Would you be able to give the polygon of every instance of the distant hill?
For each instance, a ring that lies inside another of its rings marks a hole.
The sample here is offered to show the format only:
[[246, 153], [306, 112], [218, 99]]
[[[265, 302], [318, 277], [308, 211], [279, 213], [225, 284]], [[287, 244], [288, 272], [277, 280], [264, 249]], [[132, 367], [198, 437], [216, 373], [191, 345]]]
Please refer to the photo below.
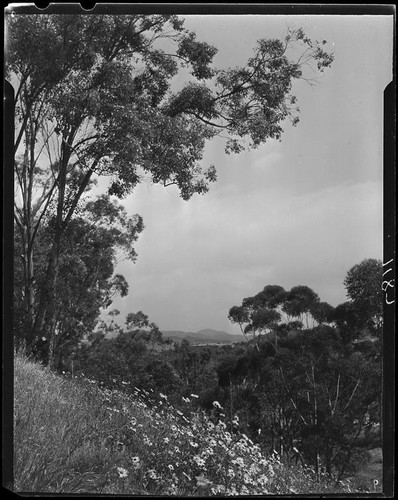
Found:
[[188, 341], [193, 344], [229, 344], [237, 342], [241, 342], [243, 340], [243, 336], [237, 335], [233, 335], [223, 331], [219, 331], [211, 329], [203, 329], [197, 332], [173, 331], [163, 331], [162, 334], [164, 338], [169, 338], [176, 342], [180, 342], [184, 339]]

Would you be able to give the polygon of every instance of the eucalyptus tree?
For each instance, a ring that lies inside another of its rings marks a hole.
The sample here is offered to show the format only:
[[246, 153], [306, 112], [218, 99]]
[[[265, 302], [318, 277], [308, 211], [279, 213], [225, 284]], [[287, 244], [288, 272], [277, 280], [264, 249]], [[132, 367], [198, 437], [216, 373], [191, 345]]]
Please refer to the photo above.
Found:
[[[296, 99], [291, 93], [293, 80], [304, 79], [308, 81], [331, 65], [334, 56], [325, 50], [325, 42], [311, 41], [301, 29], [291, 30], [280, 40], [260, 40], [246, 66], [220, 70], [212, 67], [212, 60], [218, 49], [196, 39], [196, 34], [184, 29], [183, 20], [174, 15], [29, 15], [13, 13], [7, 17], [6, 75], [15, 87], [15, 176], [16, 186], [15, 221], [20, 233], [24, 249], [22, 256], [25, 273], [25, 297], [31, 344], [39, 337], [52, 306], [52, 299], [57, 279], [62, 235], [70, 223], [81, 199], [97, 176], [110, 176], [109, 193], [122, 198], [144, 179], [167, 186], [176, 185], [185, 201], [196, 193], [205, 193], [216, 179], [215, 167], [201, 164], [206, 142], [218, 135], [226, 136], [226, 152], [238, 152], [247, 147], [257, 147], [270, 138], [281, 139], [285, 121], [290, 119], [294, 126], [299, 121]], [[51, 204], [55, 206], [54, 232], [48, 255], [46, 277], [38, 294], [34, 294], [34, 251], [38, 229]], [[191, 73], [187, 84], [179, 91], [173, 91], [172, 80], [184, 66]]]
[[317, 294], [310, 288], [306, 286], [295, 286], [289, 291], [278, 285], [266, 285], [262, 291], [251, 297], [244, 298], [240, 306], [234, 306], [229, 310], [228, 317], [231, 322], [239, 325], [244, 335], [252, 335], [256, 340], [257, 349], [261, 335], [266, 335], [275, 339], [274, 348], [278, 349], [278, 335], [289, 330], [301, 329], [304, 325], [304, 319], [308, 330], [311, 318], [314, 327], [314, 322], [319, 324], [330, 321], [333, 307], [325, 302], [321, 302]]
[[[262, 291], [251, 297], [243, 298], [241, 306], [234, 306], [229, 310], [228, 317], [232, 323], [238, 324], [244, 336], [251, 335], [256, 339], [256, 348], [259, 349], [259, 339], [261, 335], [275, 333], [283, 318], [282, 313], [282, 305], [286, 301], [287, 293], [284, 288], [278, 285], [266, 285]], [[275, 347], [277, 350], [277, 340], [275, 335]]]
[[383, 324], [383, 266], [381, 261], [376, 259], [365, 259], [360, 263], [355, 265], [348, 271], [344, 281], [347, 296], [351, 301], [358, 314], [362, 317], [364, 324], [371, 330], [377, 332], [381, 331]]
[[320, 300], [317, 294], [308, 286], [294, 286], [288, 293], [283, 304], [282, 309], [288, 316], [289, 318], [296, 319], [304, 324], [304, 319], [307, 328], [309, 328], [309, 320], [314, 314], [319, 317], [320, 310], [319, 306]]
[[[70, 222], [61, 237], [61, 247], [58, 259], [58, 279], [54, 288], [54, 294], [52, 298], [52, 309], [48, 309], [45, 320], [47, 327], [38, 340], [35, 348], [41, 353], [42, 359], [47, 361], [55, 368], [76, 349], [80, 341], [95, 329], [101, 310], [110, 306], [115, 295], [126, 296], [130, 287], [123, 276], [115, 273], [117, 263], [126, 258], [134, 262], [137, 256], [134, 248], [134, 244], [143, 228], [142, 218], [138, 215], [129, 218], [123, 206], [106, 195], [102, 195], [86, 202]], [[47, 247], [51, 244], [55, 222], [54, 215], [49, 214], [37, 233], [37, 248], [35, 256], [35, 270], [36, 280], [35, 287], [39, 290], [46, 277]], [[26, 339], [26, 319], [20, 307], [15, 310], [15, 333], [19, 341]], [[23, 292], [22, 280], [18, 279], [15, 284], [17, 294]], [[17, 276], [21, 274], [21, 266], [16, 265]], [[19, 254], [19, 246], [15, 245], [16, 254]]]

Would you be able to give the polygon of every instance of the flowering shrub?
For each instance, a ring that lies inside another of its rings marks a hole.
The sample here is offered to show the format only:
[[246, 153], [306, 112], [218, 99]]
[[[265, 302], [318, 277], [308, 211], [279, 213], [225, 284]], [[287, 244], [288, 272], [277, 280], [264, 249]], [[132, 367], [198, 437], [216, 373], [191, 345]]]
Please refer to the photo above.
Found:
[[[253, 495], [294, 493], [327, 490], [336, 491], [335, 487], [325, 481], [319, 484], [313, 471], [309, 470], [296, 469], [296, 473], [287, 472], [276, 453], [271, 456], [266, 456], [259, 446], [245, 435], [239, 432], [239, 418], [235, 414], [229, 429], [224, 421], [216, 418], [222, 408], [219, 402], [214, 401], [213, 406], [215, 410], [211, 416], [199, 411], [193, 411], [188, 398], [181, 398], [188, 408], [185, 413], [169, 404], [167, 396], [161, 393], [158, 401], [151, 400], [151, 393], [136, 388], [133, 398], [118, 392], [117, 398], [119, 406], [129, 420], [129, 425], [124, 431], [125, 460], [116, 467], [120, 477], [125, 481], [120, 485], [122, 493], [141, 490], [149, 494], [186, 495]], [[110, 395], [116, 396], [114, 391]]]

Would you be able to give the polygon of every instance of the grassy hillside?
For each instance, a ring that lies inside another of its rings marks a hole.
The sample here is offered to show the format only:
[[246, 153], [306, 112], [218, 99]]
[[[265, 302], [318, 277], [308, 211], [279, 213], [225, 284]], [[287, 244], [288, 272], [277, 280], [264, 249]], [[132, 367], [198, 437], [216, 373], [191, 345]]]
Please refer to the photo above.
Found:
[[312, 470], [284, 466], [276, 456], [267, 456], [246, 436], [237, 432], [239, 422], [235, 419], [236, 431], [225, 427], [222, 410], [215, 401], [214, 409], [218, 417], [212, 421], [201, 413], [194, 411], [192, 401], [185, 397], [186, 411], [177, 410], [170, 405], [163, 394], [156, 402], [150, 394], [136, 389], [133, 396], [114, 391], [103, 390], [93, 381], [59, 376], [19, 354], [15, 360], [14, 449], [14, 492], [90, 493], [144, 495], [205, 495], [319, 493], [350, 492], [348, 484], [335, 485], [322, 476], [318, 482]]

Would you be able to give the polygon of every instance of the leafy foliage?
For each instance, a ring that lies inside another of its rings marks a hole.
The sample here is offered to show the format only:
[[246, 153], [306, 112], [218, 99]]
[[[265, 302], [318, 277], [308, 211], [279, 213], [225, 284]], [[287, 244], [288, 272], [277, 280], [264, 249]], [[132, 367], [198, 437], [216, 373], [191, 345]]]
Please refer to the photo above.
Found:
[[344, 281], [348, 297], [351, 299], [353, 305], [357, 312], [363, 319], [365, 324], [374, 331], [382, 326], [383, 306], [383, 293], [382, 289], [383, 271], [382, 261], [374, 259], [366, 259], [360, 263], [354, 266], [349, 270]]
[[[312, 42], [301, 30], [289, 31], [284, 40], [261, 40], [245, 67], [220, 71], [211, 65], [217, 49], [196, 39], [196, 35], [183, 27], [183, 21], [174, 15], [34, 15], [16, 14], [7, 17], [8, 43], [5, 73], [15, 86], [16, 129], [14, 150], [17, 156], [15, 167], [16, 192], [15, 221], [21, 237], [24, 273], [26, 327], [29, 331], [29, 344], [32, 348], [49, 325], [55, 322], [56, 305], [53, 300], [60, 265], [61, 241], [84, 196], [97, 176], [110, 176], [109, 194], [124, 197], [143, 179], [167, 186], [176, 185], [183, 199], [188, 200], [196, 193], [203, 194], [216, 179], [215, 167], [202, 165], [204, 149], [207, 141], [224, 131], [228, 137], [225, 150], [239, 152], [248, 139], [250, 147], [257, 147], [270, 138], [281, 138], [283, 121], [290, 117], [294, 125], [298, 120], [295, 99], [290, 93], [294, 79], [305, 78], [304, 69], [314, 64], [314, 74], [331, 65], [333, 57], [324, 50], [324, 43]], [[49, 243], [48, 265], [39, 290], [34, 287], [35, 274], [34, 255], [38, 247], [37, 236], [49, 213], [54, 214], [52, 239]], [[172, 81], [183, 66], [191, 73], [191, 79], [181, 91], [173, 92]], [[293, 46], [301, 50], [298, 57], [289, 49]]]
[[239, 325], [244, 336], [250, 334], [258, 339], [261, 334], [273, 335], [275, 339], [275, 346], [276, 350], [278, 336], [289, 329], [301, 329], [305, 318], [308, 329], [310, 319], [319, 323], [330, 321], [333, 308], [328, 303], [321, 302], [316, 293], [307, 286], [297, 286], [288, 291], [278, 285], [267, 285], [263, 290], [254, 296], [243, 299], [241, 306], [233, 306], [230, 310], [228, 316], [231, 321]]
[[[118, 311], [112, 311], [109, 313], [112, 318], [111, 322], [100, 321], [98, 330], [87, 337], [87, 341], [83, 342], [73, 357], [74, 369], [75, 373], [83, 373], [98, 380], [107, 387], [127, 390], [127, 388], [141, 387], [156, 392], [162, 391], [172, 393], [179, 390], [180, 382], [173, 369], [167, 360], [159, 359], [156, 353], [168, 346], [156, 324], [149, 321], [149, 317], [141, 311], [127, 314], [124, 328], [114, 322], [113, 317], [118, 316]], [[68, 362], [65, 367], [69, 370]]]
[[[82, 338], [94, 330], [101, 310], [110, 306], [115, 295], [126, 296], [128, 292], [128, 284], [122, 275], [114, 273], [115, 266], [122, 257], [128, 258], [134, 262], [137, 256], [133, 246], [143, 228], [142, 218], [137, 215], [129, 218], [124, 209], [119, 203], [110, 200], [108, 196], [101, 196], [96, 199], [87, 201], [78, 214], [69, 224], [62, 237], [58, 272], [54, 300], [55, 311], [48, 310], [47, 330], [43, 329], [38, 348], [46, 352], [50, 341], [55, 366], [75, 349]], [[47, 257], [54, 229], [54, 219], [49, 216], [37, 235], [38, 248], [35, 261], [37, 282], [35, 287], [39, 289], [45, 279]], [[27, 333], [24, 321], [24, 311], [17, 310], [15, 321], [17, 338], [21, 341], [26, 338]], [[22, 280], [16, 283], [15, 293], [23, 295]], [[16, 256], [21, 250], [16, 244], [15, 248]], [[22, 270], [17, 260], [18, 276]], [[53, 336], [50, 328], [54, 329]]]

